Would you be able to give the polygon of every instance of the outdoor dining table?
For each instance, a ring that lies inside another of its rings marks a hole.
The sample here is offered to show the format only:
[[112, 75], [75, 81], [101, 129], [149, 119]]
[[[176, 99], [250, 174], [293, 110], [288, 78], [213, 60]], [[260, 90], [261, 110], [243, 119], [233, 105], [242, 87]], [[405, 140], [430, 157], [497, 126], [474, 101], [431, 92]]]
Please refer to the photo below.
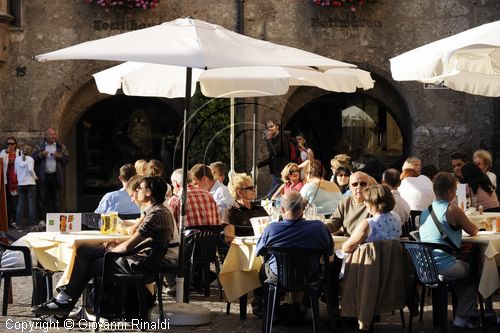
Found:
[[69, 278], [73, 269], [77, 249], [80, 245], [87, 244], [93, 244], [97, 245], [112, 240], [126, 240], [131, 236], [116, 234], [102, 234], [98, 231], [81, 231], [79, 232], [66, 233], [54, 232], [32, 232], [27, 234], [22, 238], [29, 243], [31, 248], [35, 253], [38, 262], [44, 269], [55, 272], [61, 271], [64, 273], [58, 282], [57, 286], [65, 285], [69, 282]]
[[483, 297], [486, 298], [492, 295], [500, 286], [500, 276], [498, 270], [498, 266], [500, 263], [500, 233], [489, 231], [479, 231], [477, 235], [471, 236], [463, 235], [462, 242], [474, 243], [478, 245], [483, 255], [481, 259], [482, 261], [482, 270], [478, 290]]
[[487, 231], [495, 230], [496, 219], [500, 217], [500, 212], [484, 212], [483, 214], [479, 214], [477, 211], [471, 212], [466, 210], [466, 214], [470, 221], [476, 225], [479, 229], [483, 229]]
[[[226, 296], [228, 302], [233, 302], [243, 295], [261, 286], [259, 275], [260, 268], [263, 262], [261, 257], [256, 255], [256, 245], [259, 237], [252, 236], [247, 237], [235, 237], [231, 244], [228, 252], [221, 269], [219, 276], [219, 280], [225, 292]], [[343, 236], [332, 236], [335, 249], [341, 249], [342, 245], [348, 238]]]

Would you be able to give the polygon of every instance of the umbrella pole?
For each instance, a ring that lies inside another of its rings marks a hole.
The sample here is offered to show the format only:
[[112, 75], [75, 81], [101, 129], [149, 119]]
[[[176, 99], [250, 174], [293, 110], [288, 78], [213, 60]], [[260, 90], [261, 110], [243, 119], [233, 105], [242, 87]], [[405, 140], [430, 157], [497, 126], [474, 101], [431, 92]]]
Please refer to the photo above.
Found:
[[187, 120], [191, 112], [191, 94], [192, 68], [187, 67], [186, 74], [186, 89], [184, 114], [182, 148], [182, 173], [183, 177], [179, 227], [180, 238], [178, 262], [178, 269], [176, 281], [176, 303], [168, 305], [168, 312], [164, 314], [170, 325], [176, 326], [191, 325], [202, 325], [211, 322], [211, 315], [209, 310], [201, 306], [187, 303], [183, 303], [184, 295], [184, 272], [185, 260], [184, 256], [185, 248], [185, 237], [184, 233], [185, 229], [187, 194], [187, 158], [188, 154], [187, 149], [187, 136], [188, 124]]
[[257, 163], [256, 145], [257, 121], [258, 109], [257, 98], [254, 98], [254, 104], [252, 124], [253, 124], [252, 139], [252, 145], [253, 149], [252, 154], [252, 174], [254, 178], [254, 184], [256, 192], [257, 193], [258, 176]]
[[234, 150], [234, 144], [235, 132], [234, 128], [235, 124], [235, 100], [232, 96], [230, 99], [230, 164], [229, 179], [231, 179], [235, 171], [234, 168], [235, 161]]

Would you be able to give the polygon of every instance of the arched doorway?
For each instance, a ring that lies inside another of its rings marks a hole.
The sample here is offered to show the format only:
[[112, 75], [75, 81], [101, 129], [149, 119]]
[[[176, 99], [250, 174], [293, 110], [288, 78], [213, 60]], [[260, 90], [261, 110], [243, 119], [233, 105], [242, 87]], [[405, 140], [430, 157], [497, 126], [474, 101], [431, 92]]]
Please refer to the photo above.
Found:
[[330, 93], [316, 98], [307, 103], [294, 114], [287, 123], [285, 129], [293, 136], [301, 132], [305, 137], [308, 144], [313, 150], [316, 158], [321, 160], [324, 166], [328, 168], [330, 159], [337, 154], [344, 153], [350, 155], [356, 167], [365, 171], [378, 179], [385, 168], [399, 166], [405, 154], [405, 141], [400, 122], [393, 116], [395, 112], [378, 99], [362, 93], [351, 94], [335, 93]]
[[120, 187], [118, 179], [118, 169], [125, 163], [133, 163], [138, 159], [159, 159], [165, 167], [165, 177], [169, 177], [177, 161], [173, 161], [174, 151], [178, 134], [183, 126], [179, 111], [182, 105], [180, 101], [169, 99], [135, 97], [120, 95], [102, 100], [91, 106], [81, 117], [76, 124], [77, 172], [78, 211], [93, 211], [104, 193], [114, 190]]

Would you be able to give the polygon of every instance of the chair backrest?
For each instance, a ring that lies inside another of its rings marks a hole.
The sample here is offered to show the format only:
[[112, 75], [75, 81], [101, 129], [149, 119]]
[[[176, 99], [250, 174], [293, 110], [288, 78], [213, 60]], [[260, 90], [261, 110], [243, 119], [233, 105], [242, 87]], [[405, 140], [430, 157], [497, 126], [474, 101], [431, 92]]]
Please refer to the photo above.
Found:
[[[26, 246], [21, 246], [7, 245], [1, 242], [0, 243], [0, 258], [2, 257], [5, 251], [9, 250], [17, 258], [17, 254], [14, 252], [21, 252], [24, 260], [24, 267], [21, 266], [17, 267], [17, 265], [14, 267], [0, 267], [0, 270], [6, 270], [12, 273], [15, 271], [15, 276], [28, 276], [32, 274], [32, 266], [31, 253], [30, 249]], [[0, 239], [7, 239], [9, 243], [15, 240], [15, 238], [8, 234], [4, 232], [0, 232]]]
[[325, 256], [324, 263], [328, 263], [328, 259], [325, 255], [324, 251], [316, 249], [298, 248], [267, 247], [265, 252], [266, 262], [269, 258], [269, 256], [273, 256], [276, 260], [278, 271], [278, 281], [281, 286], [288, 290], [301, 290], [308, 284], [320, 280], [322, 276], [320, 266], [320, 258]]
[[410, 233], [417, 230], [417, 223], [419, 222], [422, 211], [414, 210], [410, 210], [410, 215], [407, 221], [403, 224], [402, 229], [402, 237], [409, 237]]
[[420, 238], [419, 231], [411, 231], [409, 234], [410, 237], [414, 240], [420, 242]]
[[[185, 258], [195, 263], [207, 263], [214, 262], [216, 258], [217, 252], [217, 245], [220, 240], [220, 232], [205, 229], [201, 230], [196, 229], [196, 231], [190, 233], [188, 237], [186, 237]], [[187, 255], [192, 254], [189, 256]]]
[[418, 278], [420, 282], [426, 285], [432, 286], [436, 286], [440, 282], [437, 269], [432, 252], [435, 247], [432, 243], [417, 242], [407, 241], [402, 241], [403, 244], [410, 256]]

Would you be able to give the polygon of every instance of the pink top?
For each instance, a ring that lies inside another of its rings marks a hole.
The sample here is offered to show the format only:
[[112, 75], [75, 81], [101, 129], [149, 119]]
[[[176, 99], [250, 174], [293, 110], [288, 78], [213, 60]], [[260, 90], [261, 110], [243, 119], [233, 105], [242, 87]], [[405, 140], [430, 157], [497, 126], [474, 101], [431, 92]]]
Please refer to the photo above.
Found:
[[476, 198], [477, 206], [482, 205], [484, 209], [496, 208], [499, 207], [499, 203], [498, 198], [495, 192], [494, 192], [490, 195], [480, 187], [479, 186], [476, 194]]
[[290, 182], [287, 182], [284, 187], [283, 192], [284, 193], [286, 193], [290, 191], [295, 191], [300, 192], [300, 191], [303, 186], [304, 185], [302, 181], [297, 182], [299, 183], [294, 184]]

